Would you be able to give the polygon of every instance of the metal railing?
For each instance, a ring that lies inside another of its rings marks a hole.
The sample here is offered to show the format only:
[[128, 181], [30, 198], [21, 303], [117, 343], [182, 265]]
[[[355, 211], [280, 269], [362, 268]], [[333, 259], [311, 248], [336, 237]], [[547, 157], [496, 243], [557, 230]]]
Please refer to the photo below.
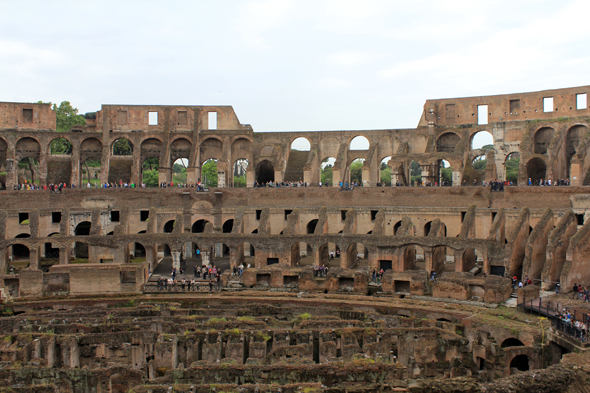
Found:
[[[556, 330], [561, 332], [575, 339], [585, 342], [587, 337], [587, 333], [590, 329], [590, 315], [571, 307], [558, 302], [541, 298], [537, 298], [528, 300], [524, 299], [522, 303], [516, 305], [524, 310], [530, 310], [545, 315], [551, 319], [552, 327]], [[562, 320], [564, 314], [571, 314], [571, 321]], [[575, 326], [576, 320], [583, 325], [580, 329]]]

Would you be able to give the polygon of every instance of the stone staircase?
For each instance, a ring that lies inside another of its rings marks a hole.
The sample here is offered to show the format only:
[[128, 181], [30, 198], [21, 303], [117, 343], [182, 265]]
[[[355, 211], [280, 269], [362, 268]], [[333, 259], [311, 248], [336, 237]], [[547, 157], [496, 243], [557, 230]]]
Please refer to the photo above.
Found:
[[284, 181], [287, 182], [303, 180], [303, 168], [307, 161], [308, 156], [310, 152], [308, 151], [303, 151], [291, 150], [289, 154], [288, 162], [287, 163], [284, 177]]

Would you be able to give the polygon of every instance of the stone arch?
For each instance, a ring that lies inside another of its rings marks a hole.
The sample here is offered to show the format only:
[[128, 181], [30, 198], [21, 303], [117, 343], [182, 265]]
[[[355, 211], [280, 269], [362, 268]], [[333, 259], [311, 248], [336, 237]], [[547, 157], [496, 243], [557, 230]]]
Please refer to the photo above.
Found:
[[239, 158], [234, 161], [231, 174], [233, 179], [232, 183], [234, 187], [247, 187], [247, 175], [249, 164], [249, 160], [245, 158]]
[[212, 188], [216, 188], [219, 186], [218, 167], [219, 160], [215, 158], [209, 158], [202, 163], [201, 170], [201, 180], [205, 187]]
[[539, 184], [540, 181], [545, 179], [546, 175], [547, 166], [545, 162], [546, 161], [539, 157], [534, 157], [528, 161], [526, 165], [527, 173], [527, 178], [531, 179], [533, 185]]
[[489, 131], [483, 130], [473, 132], [470, 136], [469, 142], [470, 150], [482, 149], [485, 146], [494, 144], [494, 139], [492, 134]]
[[123, 137], [115, 139], [112, 143], [110, 148], [112, 156], [129, 156], [133, 154], [134, 145], [130, 139]]
[[223, 156], [223, 142], [221, 139], [214, 137], [209, 137], [204, 139], [200, 145], [201, 165], [209, 159], [214, 159], [221, 160]]
[[[28, 245], [22, 242], [17, 241], [12, 244], [12, 258], [13, 262], [20, 261], [26, 261], [30, 259], [30, 249]], [[14, 237], [16, 238], [14, 239], [30, 238], [30, 234], [26, 233], [22, 233]]]
[[351, 138], [348, 147], [349, 145], [349, 150], [369, 150], [371, 145], [370, 141], [367, 137], [362, 135], [358, 135]]
[[507, 155], [505, 159], [504, 164], [506, 170], [506, 174], [505, 179], [510, 182], [511, 182], [515, 185], [519, 184], [518, 183], [518, 175], [520, 163], [520, 152], [512, 152]]
[[233, 228], [234, 223], [234, 219], [229, 219], [225, 221], [222, 226], [222, 233], [231, 233]]
[[521, 355], [517, 355], [511, 359], [510, 364], [510, 368], [511, 370], [515, 368], [519, 371], [527, 371], [531, 369], [531, 362], [529, 356], [528, 356], [524, 354], [519, 354]]
[[18, 161], [22, 160], [24, 158], [32, 158], [39, 161], [40, 156], [41, 146], [39, 142], [36, 138], [30, 137], [24, 137], [19, 139], [16, 143], [15, 147], [16, 157]]
[[320, 180], [323, 185], [334, 185], [334, 173], [336, 159], [333, 157], [326, 157], [321, 161], [320, 166]]
[[191, 233], [203, 233], [205, 229], [206, 224], [211, 222], [205, 219], [201, 219], [194, 222], [191, 228]]
[[388, 164], [392, 158], [391, 154], [381, 159], [378, 169], [377, 177], [378, 181], [378, 185], [390, 186], [392, 185], [391, 168]]
[[318, 223], [318, 219], [313, 219], [309, 221], [306, 226], [306, 233], [309, 234], [314, 234], [315, 232], [316, 227]]
[[534, 137], [534, 145], [533, 154], [547, 154], [548, 148], [555, 133], [554, 129], [550, 127], [542, 127], [535, 132]]
[[71, 140], [65, 137], [62, 136], [51, 139], [47, 146], [47, 155], [72, 155], [73, 146]]
[[396, 222], [393, 227], [393, 235], [397, 235], [396, 234], [398, 230], [401, 226], [402, 225], [402, 221], [400, 220]]
[[516, 338], [510, 337], [508, 338], [506, 338], [501, 344], [501, 348], [513, 347], [520, 346], [525, 346], [523, 342]]
[[349, 166], [349, 170], [350, 184], [357, 183], [357, 185], [364, 185], [368, 181], [363, 174], [363, 170], [366, 159], [362, 158], [354, 158], [351, 162]]
[[271, 181], [274, 182], [275, 176], [274, 166], [272, 162], [268, 160], [261, 160], [256, 167], [256, 181], [259, 185], [263, 185], [266, 183]]
[[439, 186], [453, 186], [453, 169], [451, 164], [449, 160], [443, 159], [437, 160], [434, 177]]
[[309, 152], [311, 149], [311, 142], [308, 138], [304, 137], [295, 137], [297, 138], [293, 138], [290, 144], [290, 150], [303, 151]]
[[175, 224], [175, 220], [169, 220], [163, 225], [162, 230], [162, 232], [165, 233], [172, 233], [174, 229]]
[[444, 132], [437, 140], [436, 147], [436, 151], [439, 152], [450, 153], [454, 153], [456, 147], [459, 143], [462, 137], [453, 132]]

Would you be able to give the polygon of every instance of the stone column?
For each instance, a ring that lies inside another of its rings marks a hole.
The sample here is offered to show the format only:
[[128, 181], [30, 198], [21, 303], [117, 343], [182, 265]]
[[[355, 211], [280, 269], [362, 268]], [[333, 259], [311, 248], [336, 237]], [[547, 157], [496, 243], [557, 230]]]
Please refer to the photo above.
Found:
[[0, 249], [0, 274], [6, 274], [7, 270], [6, 262], [7, 258], [7, 254], [8, 250], [6, 249]]
[[172, 267], [178, 271], [179, 271], [180, 267], [180, 254], [182, 254], [178, 251], [171, 251], [172, 259]]
[[139, 147], [135, 147], [133, 151], [133, 161], [131, 169], [131, 182], [140, 188], [141, 188], [142, 178], [142, 171], [141, 154], [141, 150]]
[[39, 270], [40, 256], [40, 252], [39, 247], [36, 245], [29, 248], [29, 258], [30, 262], [29, 269], [32, 270]]
[[209, 266], [210, 266], [210, 252], [202, 249], [201, 252], [202, 265]]
[[47, 165], [46, 154], [42, 153], [41, 152], [39, 159], [39, 186], [42, 187], [46, 185], [47, 171]]
[[71, 167], [71, 172], [69, 185], [76, 184], [77, 187], [82, 187], [82, 182], [79, 176], [80, 166], [80, 151], [79, 147], [76, 143], [72, 143]]
[[12, 190], [14, 186], [14, 185], [18, 184], [17, 170], [18, 164], [15, 159], [11, 158], [7, 158], [6, 161], [6, 173], [7, 171], [6, 180], [6, 189], [8, 190]]
[[59, 264], [61, 265], [65, 265], [70, 263], [71, 259], [71, 248], [70, 246], [66, 246], [60, 245], [59, 248]]

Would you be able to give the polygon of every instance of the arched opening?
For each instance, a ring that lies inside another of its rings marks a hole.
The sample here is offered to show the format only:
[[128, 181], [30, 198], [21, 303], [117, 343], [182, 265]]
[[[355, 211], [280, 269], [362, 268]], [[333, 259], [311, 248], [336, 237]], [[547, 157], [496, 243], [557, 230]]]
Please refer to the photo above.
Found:
[[450, 164], [447, 160], [442, 159], [438, 161], [438, 172], [437, 181], [440, 186], [453, 186], [452, 175], [452, 168]]
[[[328, 267], [340, 267], [340, 250], [338, 246], [333, 243], [329, 242], [322, 244], [319, 248], [319, 260], [318, 262], [320, 266], [324, 265]], [[313, 265], [313, 260], [309, 263]]]
[[[30, 251], [28, 247], [22, 244], [12, 244], [12, 256], [15, 267], [25, 268], [27, 264], [19, 264], [19, 262], [29, 261], [30, 257]], [[30, 234], [22, 233], [14, 237], [16, 238], [29, 238]]]
[[354, 243], [348, 246], [347, 252], [347, 256], [348, 260], [349, 268], [368, 267], [368, 260], [369, 254], [367, 249], [364, 244], [360, 243]]
[[493, 149], [494, 140], [493, 136], [490, 132], [486, 131], [479, 131], [472, 135], [471, 140], [471, 150], [481, 149], [486, 150]]
[[366, 137], [362, 136], [357, 136], [351, 140], [349, 147], [349, 150], [369, 150], [370, 146], [369, 140]]
[[320, 165], [320, 178], [322, 185], [330, 186], [334, 184], [333, 173], [334, 164], [336, 160], [334, 157], [328, 157], [323, 159], [322, 163]]
[[553, 137], [555, 132], [553, 128], [545, 127], [540, 129], [535, 133], [534, 140], [534, 154], [546, 154], [551, 141]]
[[566, 147], [565, 151], [566, 155], [566, 177], [570, 178], [571, 165], [571, 161], [574, 155], [576, 154], [581, 137], [586, 133], [587, 127], [581, 125], [577, 125], [569, 128], [566, 138]]
[[64, 138], [56, 138], [51, 141], [49, 145], [49, 155], [72, 155], [72, 143], [68, 139]]
[[523, 344], [519, 339], [511, 337], [506, 339], [501, 343], [501, 348], [514, 347], [520, 346], [524, 346], [524, 342]]
[[[83, 263], [88, 262], [89, 254], [89, 250], [88, 243], [82, 242], [75, 242], [73, 255], [74, 261], [71, 263]], [[91, 228], [91, 223], [88, 221], [83, 221], [78, 224], [75, 229], [75, 236], [89, 236]]]
[[411, 161], [409, 168], [409, 172], [410, 185], [413, 186], [421, 186], [423, 185], [422, 178], [422, 169], [419, 163], [415, 161]]
[[291, 248], [291, 266], [297, 267], [298, 266], [312, 266], [317, 261], [314, 261], [313, 250], [309, 244], [305, 242], [296, 242]]
[[140, 243], [136, 242], [132, 242], [128, 244], [129, 262], [134, 263], [141, 263], [146, 261], [146, 250], [144, 246]]
[[527, 355], [521, 354], [523, 355], [518, 355], [513, 358], [510, 363], [511, 375], [512, 373], [512, 369], [515, 369], [519, 371], [527, 371], [530, 369], [529, 358]]
[[18, 164], [17, 170], [18, 178], [18, 183], [25, 186], [27, 188], [34, 184], [39, 184], [39, 163], [35, 158], [27, 157], [20, 160]]
[[95, 138], [86, 138], [80, 145], [80, 165], [79, 169], [80, 177], [80, 187], [87, 186], [89, 182], [95, 185], [100, 184], [101, 164], [102, 153], [103, 147], [102, 142]]
[[146, 187], [159, 187], [160, 182], [159, 177], [160, 158], [162, 147], [162, 143], [159, 139], [153, 138], [148, 138], [141, 143], [141, 149], [142, 171], [141, 178]]
[[172, 233], [174, 229], [175, 221], [176, 220], [168, 220], [163, 227], [163, 233]]
[[391, 156], [387, 156], [381, 160], [379, 167], [379, 175], [378, 177], [381, 183], [377, 185], [386, 186], [391, 186], [391, 169], [388, 165], [389, 161], [391, 160]]
[[274, 165], [268, 160], [263, 160], [257, 165], [256, 170], [256, 182], [260, 185], [264, 186], [269, 182], [274, 182], [275, 178]]
[[218, 188], [218, 174], [217, 165], [218, 159], [207, 159], [202, 166], [202, 171], [201, 173], [202, 177], [202, 181], [207, 188]]
[[147, 158], [143, 161], [142, 166], [142, 183], [148, 188], [155, 188], [159, 187], [159, 158], [155, 157], [150, 157], [152, 158]]
[[291, 144], [291, 150], [302, 151], [310, 151], [311, 149], [311, 145], [308, 139], [307, 139], [303, 137], [297, 137]]
[[534, 157], [528, 162], [526, 166], [527, 172], [527, 176], [531, 181], [533, 185], [539, 185], [542, 179], [544, 181], [546, 174], [546, 165], [544, 160], [538, 157]]
[[[434, 236], [442, 236], [446, 237], [447, 235], [447, 228], [445, 224], [441, 222], [440, 225], [439, 229], [439, 233]], [[426, 237], [430, 235], [432, 224], [433, 221], [428, 221], [424, 226], [424, 236]], [[401, 220], [399, 223], [400, 223], [401, 226]]]
[[237, 259], [238, 257], [237, 264], [238, 266], [242, 264], [244, 266], [244, 270], [248, 265], [255, 266], [255, 248], [251, 243], [245, 242], [238, 245], [237, 250]]
[[365, 159], [361, 158], [357, 158], [351, 162], [350, 167], [350, 179], [351, 185], [359, 186], [363, 186], [363, 167]]
[[247, 171], [249, 163], [247, 159], [239, 159], [234, 162], [233, 171], [233, 183], [234, 187], [247, 187]]
[[425, 270], [425, 254], [424, 250], [421, 246], [417, 245], [415, 247], [414, 245], [415, 251], [415, 255], [414, 253], [415, 259], [415, 266], [420, 270]]
[[197, 220], [199, 221], [194, 222], [191, 228], [191, 233], [203, 233], [206, 225], [209, 221], [204, 219]]
[[[187, 175], [188, 159], [183, 158], [179, 158], [174, 161], [172, 168], [172, 181], [174, 185], [181, 184], [186, 184], [187, 180]], [[216, 169], [215, 172], [216, 174]]]
[[454, 153], [456, 146], [458, 145], [460, 140], [460, 136], [452, 132], [448, 132], [441, 135], [437, 141], [437, 152]]
[[222, 229], [222, 233], [231, 233], [233, 228], [234, 220], [232, 219], [227, 219], [223, 224]]
[[472, 160], [471, 164], [466, 166], [463, 175], [463, 185], [471, 185], [475, 186], [482, 185], [486, 179], [487, 157], [484, 155], [479, 155]]
[[401, 220], [397, 222], [396, 223], [393, 228], [393, 235], [396, 235], [399, 228], [401, 227], [402, 222]]
[[520, 160], [520, 155], [517, 151], [509, 154], [506, 158], [505, 162], [506, 174], [506, 180], [514, 185], [518, 185], [518, 175]]
[[95, 158], [89, 158], [81, 163], [81, 172], [82, 174], [81, 179], [82, 185], [87, 187], [89, 183], [93, 187], [97, 187], [100, 183], [101, 161]]
[[[59, 247], [53, 247], [52, 242], [48, 242], [44, 244], [43, 251], [43, 255], [40, 260], [41, 268], [46, 269], [54, 264], [58, 263], [59, 259]], [[48, 237], [55, 237], [53, 236], [59, 237], [61, 234], [56, 232], [49, 235]]]
[[83, 221], [78, 224], [75, 229], [75, 236], [88, 236], [90, 233], [91, 226], [91, 222], [87, 221]]
[[306, 233], [309, 234], [314, 234], [318, 221], [318, 219], [314, 219], [309, 222], [308, 223], [306, 227]]
[[128, 156], [133, 154], [133, 143], [128, 139], [124, 138], [120, 138], [116, 140], [115, 140], [112, 145], [112, 155], [115, 156]]

